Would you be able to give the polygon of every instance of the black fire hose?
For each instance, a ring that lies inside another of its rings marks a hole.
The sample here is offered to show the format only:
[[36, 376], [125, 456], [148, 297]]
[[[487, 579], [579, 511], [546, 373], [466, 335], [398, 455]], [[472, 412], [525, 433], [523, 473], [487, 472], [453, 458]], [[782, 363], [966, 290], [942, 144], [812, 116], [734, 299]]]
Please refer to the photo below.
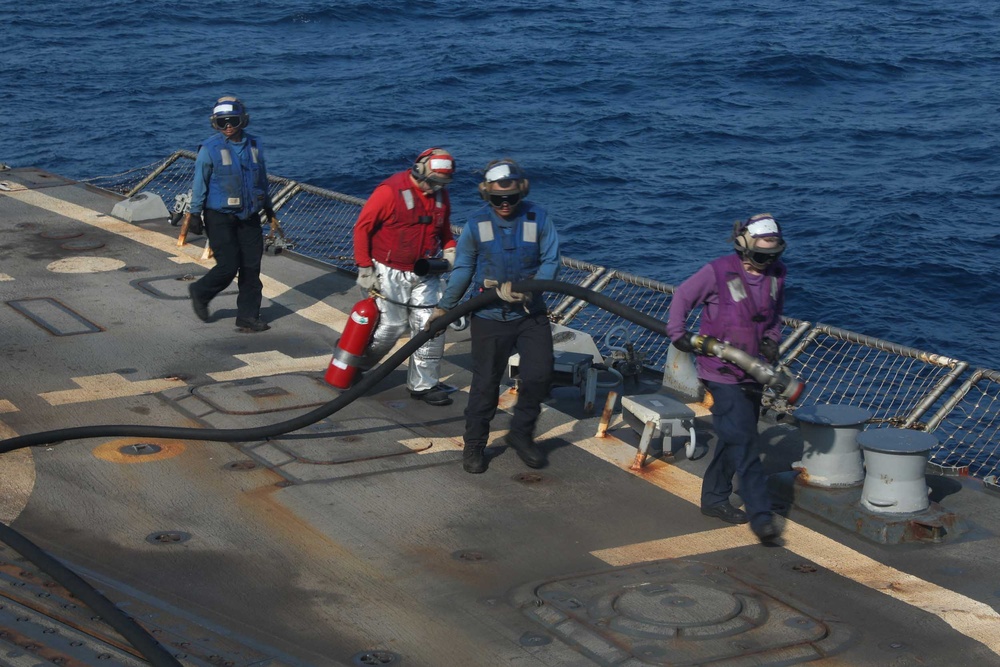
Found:
[[84, 604], [99, 615], [101, 619], [115, 630], [134, 647], [155, 667], [183, 667], [181, 663], [165, 649], [140, 625], [78, 575], [12, 528], [0, 522], [0, 539], [50, 576]]
[[[376, 368], [366, 373], [360, 382], [329, 402], [307, 413], [288, 420], [265, 426], [237, 429], [206, 429], [183, 427], [131, 425], [98, 425], [67, 428], [19, 436], [0, 441], [0, 454], [22, 448], [78, 439], [101, 437], [129, 437], [236, 442], [263, 440], [301, 429], [333, 414], [363, 395], [391, 372], [429, 339], [452, 322], [499, 299], [496, 291], [491, 289], [459, 305], [433, 321], [429, 331], [420, 332]], [[553, 280], [528, 280], [513, 283], [512, 290], [520, 292], [532, 292], [537, 295], [545, 291], [556, 292], [579, 298], [654, 332], [665, 333], [665, 323], [597, 292], [576, 285]]]

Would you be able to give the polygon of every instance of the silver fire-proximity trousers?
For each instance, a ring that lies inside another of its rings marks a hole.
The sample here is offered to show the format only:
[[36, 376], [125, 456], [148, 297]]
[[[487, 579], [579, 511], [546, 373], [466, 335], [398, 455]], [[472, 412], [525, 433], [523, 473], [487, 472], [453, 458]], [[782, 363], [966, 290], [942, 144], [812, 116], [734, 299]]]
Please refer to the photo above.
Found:
[[[373, 335], [372, 341], [365, 353], [361, 369], [369, 369], [378, 363], [407, 331], [415, 333], [421, 332], [429, 319], [443, 292], [444, 282], [441, 275], [418, 276], [411, 271], [402, 271], [373, 261], [379, 293], [385, 298], [376, 297], [380, 318]], [[410, 357], [407, 384], [408, 389], [412, 392], [426, 391], [434, 387], [438, 382], [444, 346], [444, 335], [430, 339]]]

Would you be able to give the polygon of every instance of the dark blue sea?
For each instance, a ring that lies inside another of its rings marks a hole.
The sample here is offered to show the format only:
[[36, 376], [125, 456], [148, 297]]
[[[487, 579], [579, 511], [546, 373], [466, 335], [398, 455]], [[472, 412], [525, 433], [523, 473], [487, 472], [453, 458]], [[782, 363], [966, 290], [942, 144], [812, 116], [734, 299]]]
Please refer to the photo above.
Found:
[[216, 96], [236, 93], [251, 107], [252, 127], [268, 148], [270, 172], [361, 197], [428, 146], [447, 146], [458, 158], [460, 174], [451, 188], [457, 223], [476, 206], [477, 170], [494, 157], [515, 157], [531, 176], [532, 199], [549, 206], [560, 230], [565, 254], [676, 284], [708, 260], [727, 251], [732, 221], [766, 210], [782, 221], [788, 238], [789, 292], [786, 313], [1000, 369], [1000, 225], [1000, 147], [996, 130], [1000, 76], [1000, 3], [981, 0], [728, 0], [455, 2], [259, 0], [202, 2], [149, 0], [36, 0], [4, 8], [0, 30], [0, 160], [12, 166], [35, 166], [75, 178], [106, 176], [158, 161], [179, 148], [193, 149], [211, 133], [207, 115]]

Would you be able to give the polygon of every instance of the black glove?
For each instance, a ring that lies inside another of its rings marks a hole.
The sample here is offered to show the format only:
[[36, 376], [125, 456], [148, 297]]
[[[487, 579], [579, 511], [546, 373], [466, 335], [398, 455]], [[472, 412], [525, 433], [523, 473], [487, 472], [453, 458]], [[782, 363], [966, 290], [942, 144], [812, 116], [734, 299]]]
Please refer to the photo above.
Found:
[[769, 338], [762, 338], [759, 344], [759, 350], [761, 354], [769, 364], [776, 365], [779, 360], [779, 343]]
[[692, 341], [693, 334], [690, 332], [686, 332], [672, 343], [674, 347], [683, 352], [694, 353], [695, 351]]

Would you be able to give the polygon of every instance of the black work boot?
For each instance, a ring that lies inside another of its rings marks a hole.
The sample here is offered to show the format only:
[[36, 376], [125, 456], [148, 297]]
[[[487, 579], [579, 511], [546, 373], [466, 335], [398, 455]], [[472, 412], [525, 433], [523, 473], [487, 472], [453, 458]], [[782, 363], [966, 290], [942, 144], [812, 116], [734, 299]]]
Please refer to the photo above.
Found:
[[757, 525], [752, 525], [751, 528], [762, 544], [768, 545], [776, 543], [781, 536], [782, 532], [781, 528], [772, 517]]
[[547, 462], [545, 454], [538, 446], [530, 435], [514, 432], [510, 432], [506, 437], [506, 443], [513, 448], [524, 463], [532, 468], [541, 468], [545, 466]]
[[209, 320], [208, 302], [198, 297], [195, 292], [194, 284], [193, 283], [189, 285], [189, 294], [194, 312], [199, 319], [204, 322], [208, 322]]
[[473, 474], [479, 474], [484, 473], [487, 469], [487, 463], [483, 446], [470, 445], [466, 444], [463, 451], [463, 469], [467, 472]]
[[242, 333], [253, 333], [262, 332], [270, 329], [270, 327], [267, 323], [260, 319], [245, 319], [237, 318], [235, 323], [238, 331]]
[[451, 405], [453, 401], [448, 392], [441, 388], [443, 386], [439, 383], [428, 390], [418, 391], [410, 391], [410, 397], [416, 400], [421, 400], [433, 406], [444, 406]]

